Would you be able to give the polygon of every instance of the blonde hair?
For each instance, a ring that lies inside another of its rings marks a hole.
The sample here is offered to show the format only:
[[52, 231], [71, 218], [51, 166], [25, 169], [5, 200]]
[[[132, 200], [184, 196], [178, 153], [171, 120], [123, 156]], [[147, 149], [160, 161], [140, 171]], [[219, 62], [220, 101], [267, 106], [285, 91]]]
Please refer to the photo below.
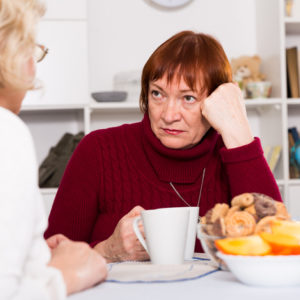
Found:
[[28, 80], [25, 74], [25, 63], [33, 56], [35, 47], [36, 24], [44, 13], [45, 9], [43, 4], [38, 0], [0, 0], [0, 88], [8, 87], [14, 89], [26, 90], [34, 88], [34, 79]]

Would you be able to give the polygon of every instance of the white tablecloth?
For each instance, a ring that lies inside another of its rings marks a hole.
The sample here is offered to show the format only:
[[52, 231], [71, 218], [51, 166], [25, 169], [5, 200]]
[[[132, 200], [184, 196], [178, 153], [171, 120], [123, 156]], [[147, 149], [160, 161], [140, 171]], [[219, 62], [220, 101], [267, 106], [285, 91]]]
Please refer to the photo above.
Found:
[[[300, 287], [270, 288], [253, 287], [245, 285], [236, 280], [233, 275], [229, 272], [219, 270], [213, 271], [206, 269], [194, 269], [195, 276], [189, 276], [187, 271], [186, 280], [181, 280], [183, 275], [179, 272], [179, 278], [172, 278], [175, 280], [158, 280], [158, 282], [145, 281], [143, 282], [137, 282], [132, 272], [135, 272], [134, 267], [128, 277], [124, 276], [124, 270], [115, 268], [116, 273], [109, 274], [108, 281], [100, 284], [93, 288], [77, 294], [70, 296], [70, 300], [98, 300], [102, 299], [109, 300], [119, 300], [123, 299], [138, 300], [157, 300], [161, 299], [168, 300], [190, 300], [194, 299], [205, 300], [221, 300], [225, 299], [234, 300], [300, 300]], [[112, 272], [117, 265], [114, 264], [109, 266], [109, 271]], [[143, 278], [149, 279], [145, 274]], [[123, 272], [118, 273], [119, 269]], [[202, 274], [204, 276], [196, 276]]]

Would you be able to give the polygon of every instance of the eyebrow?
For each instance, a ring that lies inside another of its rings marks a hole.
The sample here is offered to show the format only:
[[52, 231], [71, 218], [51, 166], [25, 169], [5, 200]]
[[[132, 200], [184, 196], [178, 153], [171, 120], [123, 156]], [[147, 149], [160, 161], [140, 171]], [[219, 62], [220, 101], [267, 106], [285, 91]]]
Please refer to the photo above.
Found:
[[[161, 91], [163, 91], [165, 90], [158, 85], [154, 83], [150, 83], [150, 85], [154, 85], [155, 87]], [[196, 93], [196, 92], [190, 89], [186, 89], [184, 90], [180, 90], [181, 93], [191, 92]]]

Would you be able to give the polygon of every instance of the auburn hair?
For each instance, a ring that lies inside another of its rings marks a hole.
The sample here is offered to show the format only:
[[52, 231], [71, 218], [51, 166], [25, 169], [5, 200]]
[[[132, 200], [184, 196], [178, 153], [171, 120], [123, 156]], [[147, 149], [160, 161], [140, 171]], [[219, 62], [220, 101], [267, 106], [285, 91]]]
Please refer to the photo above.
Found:
[[230, 64], [222, 46], [216, 39], [209, 35], [201, 33], [196, 33], [192, 31], [183, 31], [174, 35], [158, 47], [152, 54], [144, 66], [142, 73], [141, 82], [140, 108], [143, 113], [147, 112], [148, 108], [148, 97], [149, 83], [166, 76], [168, 84], [174, 80], [178, 80], [178, 82], [182, 77], [191, 90], [195, 91], [200, 82], [201, 89], [201, 93], [206, 91], [209, 96], [219, 85], [232, 81], [232, 74]]

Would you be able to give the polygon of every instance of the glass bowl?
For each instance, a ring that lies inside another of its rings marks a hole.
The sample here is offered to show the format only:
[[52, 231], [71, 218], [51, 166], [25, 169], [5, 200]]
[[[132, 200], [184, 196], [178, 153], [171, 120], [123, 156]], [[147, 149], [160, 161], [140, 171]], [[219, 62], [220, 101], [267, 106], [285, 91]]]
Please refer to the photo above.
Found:
[[223, 270], [229, 271], [227, 270], [229, 270], [225, 262], [221, 258], [216, 255], [218, 251], [215, 245], [215, 241], [219, 239], [223, 239], [224, 237], [207, 234], [210, 230], [210, 224], [203, 224], [199, 223], [197, 226], [197, 236], [201, 243], [202, 247], [204, 251], [211, 260], [213, 265]]

